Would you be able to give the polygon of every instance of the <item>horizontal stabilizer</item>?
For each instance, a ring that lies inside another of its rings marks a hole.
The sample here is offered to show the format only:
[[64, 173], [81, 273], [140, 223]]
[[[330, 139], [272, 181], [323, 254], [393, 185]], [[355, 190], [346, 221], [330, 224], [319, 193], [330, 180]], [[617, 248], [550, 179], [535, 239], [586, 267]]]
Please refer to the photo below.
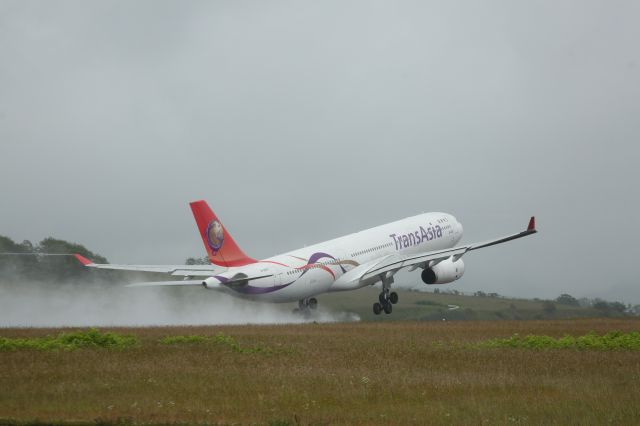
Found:
[[82, 265], [86, 266], [94, 264], [94, 262], [81, 255], [76, 253], [77, 254], [73, 254], [76, 258]]
[[91, 268], [113, 270], [118, 270], [136, 272], [150, 272], [170, 274], [175, 276], [196, 277], [207, 277], [217, 273], [222, 273], [227, 269], [212, 265], [141, 265], [119, 264], [97, 264], [79, 254], [73, 254], [79, 262], [86, 266]]
[[202, 285], [203, 281], [201, 280], [182, 280], [178, 281], [168, 281], [148, 282], [134, 283], [126, 285], [125, 287], [143, 287], [166, 286], [187, 286]]

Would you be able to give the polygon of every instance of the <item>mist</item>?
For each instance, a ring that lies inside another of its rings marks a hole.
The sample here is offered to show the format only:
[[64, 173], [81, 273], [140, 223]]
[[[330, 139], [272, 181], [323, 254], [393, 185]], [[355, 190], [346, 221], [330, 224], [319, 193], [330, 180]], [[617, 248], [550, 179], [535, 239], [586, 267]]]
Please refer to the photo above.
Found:
[[38, 282], [2, 283], [0, 287], [0, 327], [58, 327], [208, 325], [237, 324], [284, 324], [314, 322], [359, 321], [357, 314], [342, 312], [332, 312], [320, 306], [309, 319], [293, 312], [294, 304], [267, 304], [241, 300], [213, 291], [207, 291], [198, 286], [193, 288], [128, 288], [110, 283], [62, 284], [52, 286]]

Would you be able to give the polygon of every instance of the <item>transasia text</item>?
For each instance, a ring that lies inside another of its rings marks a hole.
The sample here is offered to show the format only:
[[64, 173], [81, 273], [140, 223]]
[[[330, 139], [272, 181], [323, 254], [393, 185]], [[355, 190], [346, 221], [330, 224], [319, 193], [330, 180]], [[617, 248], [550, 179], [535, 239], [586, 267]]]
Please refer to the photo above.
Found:
[[419, 230], [403, 235], [390, 234], [389, 236], [394, 240], [396, 250], [409, 247], [420, 244], [426, 241], [430, 241], [436, 238], [441, 238], [443, 234], [442, 229], [438, 224], [434, 227], [429, 227], [426, 229], [420, 226]]

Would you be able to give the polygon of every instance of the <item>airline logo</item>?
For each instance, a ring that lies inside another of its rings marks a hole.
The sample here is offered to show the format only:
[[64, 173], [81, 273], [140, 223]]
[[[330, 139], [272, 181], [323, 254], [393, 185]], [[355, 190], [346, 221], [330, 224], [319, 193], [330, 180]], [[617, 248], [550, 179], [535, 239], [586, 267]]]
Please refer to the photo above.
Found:
[[388, 236], [394, 240], [396, 250], [411, 247], [436, 238], [441, 238], [443, 234], [442, 229], [438, 224], [434, 227], [428, 227], [425, 231], [425, 228], [421, 226], [416, 231], [403, 235], [391, 234]]
[[218, 220], [213, 220], [208, 224], [206, 232], [207, 238], [207, 242], [214, 256], [221, 248], [223, 244], [224, 240], [224, 232], [223, 228], [221, 224]]

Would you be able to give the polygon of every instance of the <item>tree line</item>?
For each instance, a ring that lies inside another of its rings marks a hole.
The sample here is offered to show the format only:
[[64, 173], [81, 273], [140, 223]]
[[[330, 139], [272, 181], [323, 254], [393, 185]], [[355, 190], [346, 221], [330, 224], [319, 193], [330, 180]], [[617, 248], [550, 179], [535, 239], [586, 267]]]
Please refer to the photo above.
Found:
[[[60, 255], [78, 253], [98, 263], [108, 263], [106, 258], [91, 251], [82, 245], [50, 237], [44, 239], [38, 243], [34, 244], [28, 240], [18, 243], [6, 236], [0, 236], [0, 282], [12, 282], [21, 280], [55, 282], [71, 282], [93, 278], [97, 272], [85, 267], [74, 257], [70, 255], [66, 256]], [[118, 275], [112, 271], [100, 271], [100, 278], [106, 280], [113, 280]], [[46, 254], [58, 254], [53, 257]]]

